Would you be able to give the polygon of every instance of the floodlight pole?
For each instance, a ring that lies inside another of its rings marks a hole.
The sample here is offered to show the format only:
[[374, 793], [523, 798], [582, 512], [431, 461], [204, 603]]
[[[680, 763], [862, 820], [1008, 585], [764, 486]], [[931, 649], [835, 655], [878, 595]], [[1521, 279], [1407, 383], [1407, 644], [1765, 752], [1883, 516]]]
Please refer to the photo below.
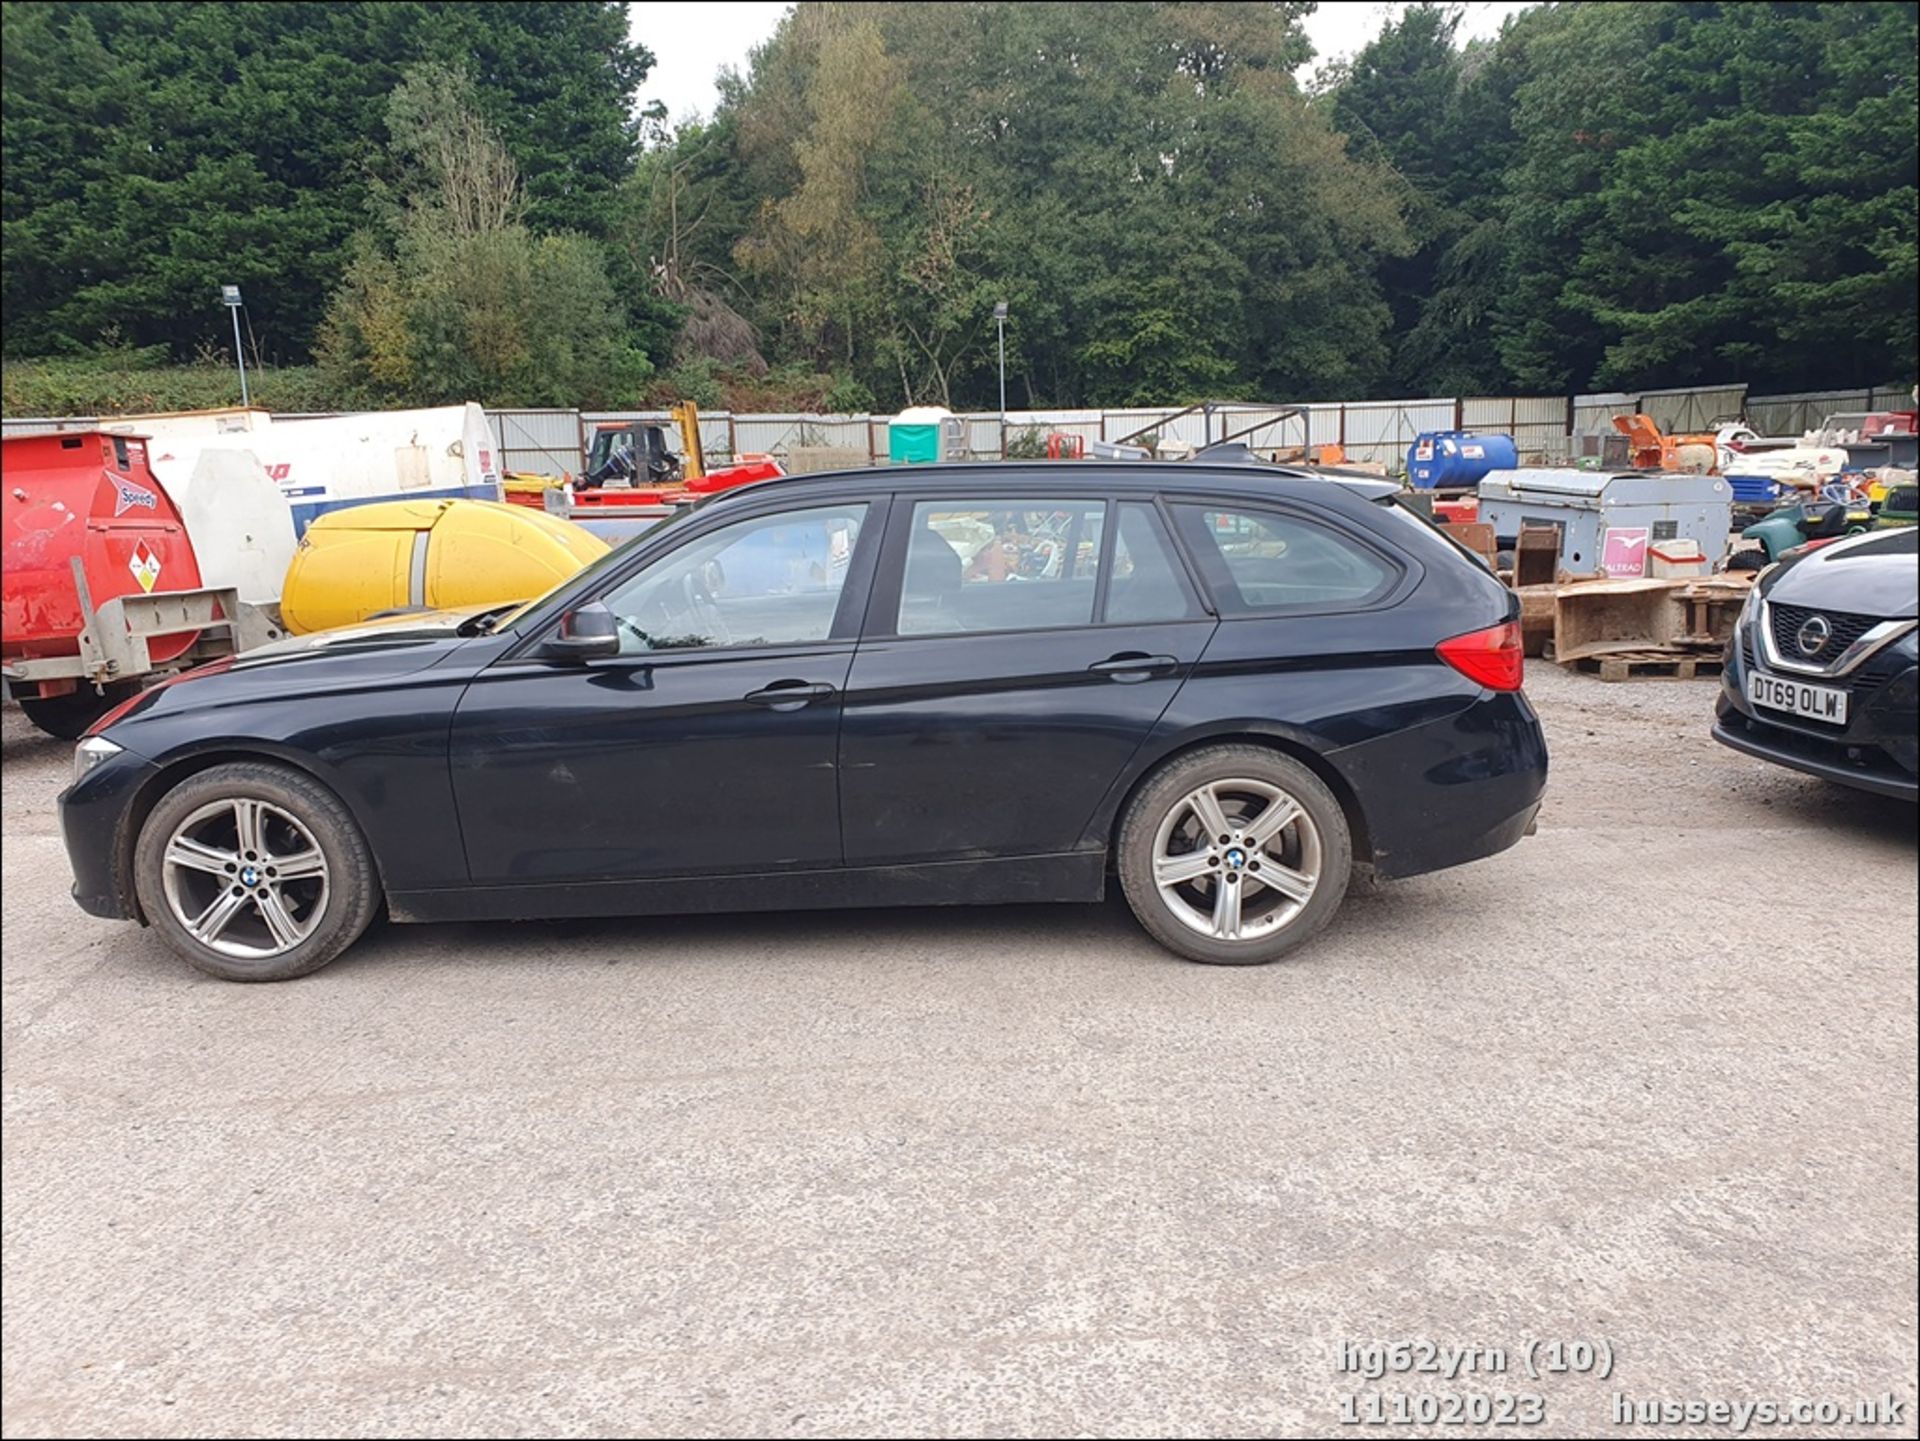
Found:
[[999, 383], [999, 410], [1004, 428], [1006, 409], [1005, 357], [1004, 330], [1009, 308], [1005, 301], [995, 304], [994, 314], [998, 331]]
[[243, 408], [249, 407], [250, 403], [241, 340], [239, 309], [242, 302], [239, 287], [229, 285], [222, 287], [223, 303], [229, 308], [232, 318], [235, 341], [235, 353], [239, 371]]

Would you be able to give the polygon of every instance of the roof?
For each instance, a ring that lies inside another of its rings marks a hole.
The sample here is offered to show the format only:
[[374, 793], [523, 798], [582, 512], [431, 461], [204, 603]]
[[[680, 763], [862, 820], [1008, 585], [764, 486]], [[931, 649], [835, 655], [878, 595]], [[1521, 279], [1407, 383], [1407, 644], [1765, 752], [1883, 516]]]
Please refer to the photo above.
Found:
[[816, 487], [882, 483], [888, 490], [917, 492], [951, 490], [955, 483], [1030, 484], [1037, 480], [1063, 493], [1102, 492], [1116, 488], [1177, 491], [1198, 488], [1225, 493], [1310, 498], [1316, 488], [1334, 485], [1365, 500], [1398, 492], [1400, 486], [1370, 475], [1264, 464], [1211, 463], [1201, 460], [1178, 462], [1085, 460], [1068, 462], [1028, 461], [957, 462], [935, 464], [878, 466], [773, 477], [720, 493], [715, 498], [764, 493], [768, 487]]

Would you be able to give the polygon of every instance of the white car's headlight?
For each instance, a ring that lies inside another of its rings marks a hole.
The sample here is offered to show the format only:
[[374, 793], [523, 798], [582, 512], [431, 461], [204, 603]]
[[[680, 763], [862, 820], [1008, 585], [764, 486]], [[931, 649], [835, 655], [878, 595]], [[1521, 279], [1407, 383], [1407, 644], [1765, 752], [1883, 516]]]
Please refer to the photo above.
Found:
[[77, 783], [94, 768], [122, 752], [123, 748], [111, 741], [99, 736], [91, 736], [81, 740], [75, 747], [73, 762], [73, 781]]

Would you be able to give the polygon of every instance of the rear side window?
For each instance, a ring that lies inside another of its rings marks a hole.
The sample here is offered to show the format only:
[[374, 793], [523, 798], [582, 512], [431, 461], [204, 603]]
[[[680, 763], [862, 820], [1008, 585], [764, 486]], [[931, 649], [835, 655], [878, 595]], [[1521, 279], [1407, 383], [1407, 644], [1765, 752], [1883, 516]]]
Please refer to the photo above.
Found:
[[1358, 609], [1386, 595], [1398, 581], [1399, 571], [1386, 558], [1326, 527], [1275, 511], [1188, 503], [1174, 507], [1183, 533], [1226, 614]]
[[924, 635], [1087, 626], [1093, 619], [1106, 507], [1104, 500], [968, 502], [920, 502], [914, 506], [903, 574], [898, 635]]
[[1156, 514], [1150, 505], [1132, 502], [1119, 504], [1111, 575], [1104, 618], [1107, 624], [1137, 624], [1192, 619], [1203, 615], [1171, 551]]

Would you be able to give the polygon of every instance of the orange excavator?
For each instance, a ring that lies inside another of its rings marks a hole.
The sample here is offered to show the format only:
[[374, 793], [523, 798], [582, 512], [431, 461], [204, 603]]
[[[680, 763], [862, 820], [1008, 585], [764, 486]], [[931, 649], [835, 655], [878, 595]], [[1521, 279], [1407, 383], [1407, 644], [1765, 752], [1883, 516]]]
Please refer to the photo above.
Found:
[[1634, 468], [1644, 470], [1662, 470], [1694, 474], [1714, 474], [1718, 468], [1716, 436], [1712, 434], [1667, 435], [1651, 417], [1643, 413], [1613, 418], [1612, 424], [1617, 431], [1627, 437], [1631, 464]]

